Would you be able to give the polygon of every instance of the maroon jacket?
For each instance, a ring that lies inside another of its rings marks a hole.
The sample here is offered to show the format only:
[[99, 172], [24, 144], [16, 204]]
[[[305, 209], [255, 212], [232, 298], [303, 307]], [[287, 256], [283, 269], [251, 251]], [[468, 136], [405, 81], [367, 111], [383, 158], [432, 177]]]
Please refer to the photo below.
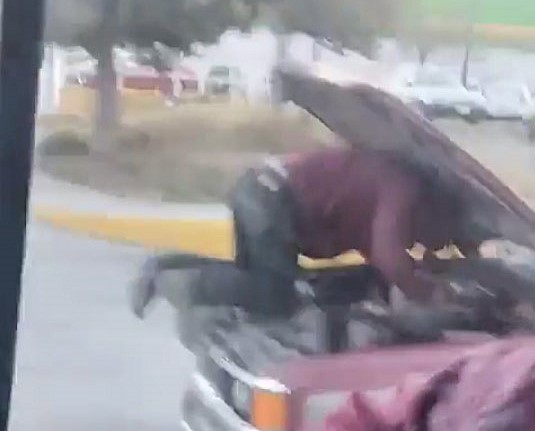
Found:
[[425, 187], [424, 180], [405, 166], [379, 153], [343, 148], [333, 148], [310, 153], [287, 157], [285, 164], [289, 175], [289, 186], [297, 201], [300, 212], [298, 231], [299, 244], [301, 253], [313, 258], [330, 258], [351, 250], [357, 250], [381, 271], [389, 281], [397, 285], [409, 295], [418, 296], [429, 292], [430, 283], [414, 276], [414, 263], [407, 250], [417, 242], [432, 250], [440, 249], [452, 240], [455, 223], [454, 208], [445, 201], [433, 200]]

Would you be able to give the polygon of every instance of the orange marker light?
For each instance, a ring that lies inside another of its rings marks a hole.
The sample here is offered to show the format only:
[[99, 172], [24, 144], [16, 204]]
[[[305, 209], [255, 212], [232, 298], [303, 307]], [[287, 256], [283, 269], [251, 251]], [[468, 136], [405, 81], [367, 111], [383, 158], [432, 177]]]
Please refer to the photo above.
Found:
[[287, 428], [289, 415], [288, 402], [288, 397], [286, 393], [262, 391], [257, 389], [253, 394], [253, 399], [251, 415], [251, 422], [256, 428], [262, 431], [285, 431]]

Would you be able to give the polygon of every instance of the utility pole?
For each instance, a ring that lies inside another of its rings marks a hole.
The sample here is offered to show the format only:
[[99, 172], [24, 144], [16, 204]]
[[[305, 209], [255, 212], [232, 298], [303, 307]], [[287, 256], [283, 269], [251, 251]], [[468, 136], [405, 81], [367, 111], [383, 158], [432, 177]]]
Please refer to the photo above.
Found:
[[29, 184], [31, 171], [35, 120], [35, 109], [38, 87], [38, 77], [42, 54], [43, 0], [3, 0], [2, 27], [2, 41], [0, 63], [0, 251], [2, 266], [0, 270], [0, 431], [6, 431], [8, 427], [13, 379], [19, 304], [21, 289], [21, 277], [25, 248], [25, 240]]
[[98, 30], [100, 34], [94, 47], [94, 55], [97, 60], [97, 74], [96, 78], [97, 106], [95, 126], [95, 133], [92, 144], [95, 150], [104, 150], [110, 147], [113, 135], [118, 125], [119, 119], [119, 101], [117, 85], [117, 73], [115, 68], [114, 55], [114, 48], [118, 40], [118, 35], [120, 22], [121, 2], [118, 0], [100, 0], [101, 10], [100, 22]]
[[464, 87], [467, 87], [468, 85], [469, 66], [471, 51], [472, 53], [474, 34], [474, 30], [473, 28], [475, 24], [471, 23], [467, 32], [467, 37], [465, 45], [464, 55], [462, 67], [461, 72], [461, 82]]
[[465, 50], [461, 73], [461, 81], [463, 86], [467, 88], [468, 84], [469, 66], [470, 58], [474, 43], [475, 33], [475, 23], [477, 15], [478, 10], [480, 5], [478, 0], [474, 0], [469, 2], [470, 8], [466, 12], [467, 20]]

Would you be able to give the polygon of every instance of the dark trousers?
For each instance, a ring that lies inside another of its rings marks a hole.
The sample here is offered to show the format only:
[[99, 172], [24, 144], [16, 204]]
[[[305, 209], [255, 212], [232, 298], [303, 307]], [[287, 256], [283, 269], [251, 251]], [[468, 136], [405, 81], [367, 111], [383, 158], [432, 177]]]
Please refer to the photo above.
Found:
[[[230, 195], [230, 205], [233, 213], [235, 246], [235, 262], [204, 257], [179, 254], [169, 254], [157, 256], [155, 262], [158, 272], [173, 270], [185, 270], [198, 269], [195, 276], [187, 281], [193, 303], [198, 305], [219, 306], [236, 306], [258, 315], [285, 317], [291, 315], [297, 305], [297, 296], [294, 282], [298, 275], [298, 251], [295, 224], [294, 204], [284, 180], [267, 167], [256, 170], [249, 170], [238, 180]], [[169, 285], [160, 289], [160, 294], [173, 302], [175, 291], [181, 285], [180, 281], [181, 277], [177, 275], [177, 286]]]
[[291, 312], [297, 304], [295, 282], [299, 274], [298, 259], [299, 253], [296, 230], [298, 219], [298, 208], [284, 177], [268, 166], [255, 170], [249, 170], [238, 181], [232, 193], [230, 203], [233, 215], [235, 242], [235, 259], [238, 269], [248, 272], [254, 280], [255, 308], [270, 314], [286, 314]]
[[299, 304], [295, 281], [299, 278], [313, 278], [310, 283], [321, 287], [321, 297], [326, 296], [322, 302], [341, 301], [346, 304], [368, 298], [373, 295], [372, 290], [384, 296], [388, 289], [381, 276], [374, 268], [368, 267], [347, 268], [323, 273], [305, 274], [298, 266], [299, 247], [296, 227], [299, 222], [299, 209], [284, 177], [270, 168], [266, 167], [255, 170], [249, 170], [238, 180], [231, 194], [230, 203], [233, 215], [235, 244], [235, 263], [208, 258], [171, 255], [158, 257], [161, 269], [200, 268], [199, 273], [190, 287], [194, 303], [217, 306], [237, 306], [255, 314], [284, 317], [291, 315]]
[[257, 170], [251, 170], [244, 174], [238, 182], [231, 197], [231, 205], [233, 213], [235, 241], [235, 261], [238, 269], [249, 274], [253, 297], [249, 301], [250, 306], [259, 311], [270, 314], [287, 314], [293, 311], [298, 302], [295, 285], [296, 279], [305, 279], [313, 285], [316, 291], [316, 299], [324, 304], [329, 303], [346, 304], [359, 301], [373, 297], [388, 302], [389, 286], [378, 270], [370, 266], [361, 266], [306, 273], [298, 267], [299, 247], [297, 228], [300, 218], [300, 209], [283, 175], [268, 167]]

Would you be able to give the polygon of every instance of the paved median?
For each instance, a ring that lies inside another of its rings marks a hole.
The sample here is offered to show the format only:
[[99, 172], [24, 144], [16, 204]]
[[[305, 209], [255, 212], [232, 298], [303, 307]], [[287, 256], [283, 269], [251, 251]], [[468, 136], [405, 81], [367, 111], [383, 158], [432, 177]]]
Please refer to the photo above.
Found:
[[232, 256], [232, 228], [228, 211], [224, 205], [201, 205], [171, 204], [113, 197], [83, 187], [67, 184], [38, 173], [33, 182], [31, 203], [32, 213], [35, 218], [59, 228], [90, 236], [113, 241], [138, 245], [152, 249], [172, 249], [226, 258]]

